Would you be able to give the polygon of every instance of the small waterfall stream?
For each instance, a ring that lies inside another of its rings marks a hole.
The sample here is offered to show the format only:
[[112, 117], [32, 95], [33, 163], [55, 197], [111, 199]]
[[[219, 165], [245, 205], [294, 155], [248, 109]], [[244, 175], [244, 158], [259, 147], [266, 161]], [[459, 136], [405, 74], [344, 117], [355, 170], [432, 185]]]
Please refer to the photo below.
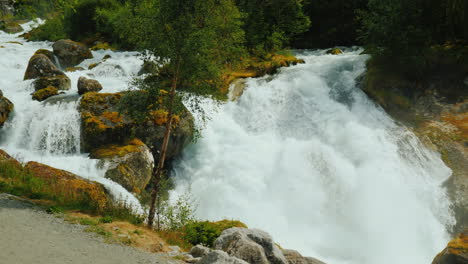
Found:
[[[140, 68], [142, 63], [136, 52], [117, 52], [100, 50], [93, 52], [94, 58], [77, 65], [87, 69], [90, 64], [100, 62], [106, 54], [112, 56], [93, 69], [66, 73], [71, 80], [72, 88], [63, 94], [42, 102], [33, 101], [30, 96], [34, 89], [31, 84], [33, 80], [23, 81], [24, 75], [29, 59], [37, 49], [47, 49], [52, 50], [52, 42], [27, 42], [16, 34], [6, 34], [0, 30], [0, 45], [5, 47], [0, 49], [0, 88], [6, 97], [14, 103], [15, 109], [10, 121], [6, 123], [0, 134], [0, 147], [21, 161], [37, 161], [61, 169], [70, 171], [80, 176], [102, 183], [116, 199], [124, 200], [139, 212], [143, 212], [138, 200], [121, 186], [103, 177], [105, 171], [97, 168], [97, 161], [88, 158], [86, 153], [82, 153], [80, 149], [80, 117], [77, 108], [79, 104], [79, 97], [77, 93], [77, 81], [80, 76], [84, 76], [98, 80], [103, 86], [102, 92], [119, 92], [127, 89], [127, 84]], [[23, 25], [27, 31], [35, 25], [34, 21]]]

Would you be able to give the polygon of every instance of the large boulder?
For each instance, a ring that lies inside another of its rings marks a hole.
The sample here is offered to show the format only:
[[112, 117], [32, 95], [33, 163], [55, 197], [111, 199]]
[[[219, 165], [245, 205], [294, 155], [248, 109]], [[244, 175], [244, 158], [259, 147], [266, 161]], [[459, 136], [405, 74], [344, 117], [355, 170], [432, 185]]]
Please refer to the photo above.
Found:
[[243, 260], [249, 263], [264, 264], [289, 264], [282, 252], [274, 242], [271, 236], [267, 233], [263, 231], [255, 229], [239, 228], [235, 227], [226, 230], [222, 232], [220, 237], [215, 241], [214, 246], [215, 249], [222, 250], [233, 256]]
[[13, 103], [9, 100], [7, 98], [3, 97], [3, 93], [1, 93], [0, 100], [0, 127], [2, 127], [7, 120], [11, 112], [13, 111], [14, 107]]
[[24, 77], [24, 80], [34, 79], [42, 77], [52, 77], [59, 76], [64, 74], [52, 61], [48, 56], [43, 53], [37, 53], [30, 58]]
[[44, 55], [49, 58], [49, 59], [53, 64], [57, 66], [56, 61], [56, 59], [54, 53], [52, 51], [45, 49], [41, 49], [37, 50], [34, 54], [34, 55], [38, 55], [40, 54]]
[[82, 95], [89, 92], [98, 92], [102, 90], [103, 89], [101, 84], [96, 80], [90, 79], [85, 78], [87, 77], [80, 77], [78, 81], [78, 92], [81, 96]]
[[56, 75], [58, 76], [48, 77], [41, 77], [35, 80], [34, 80], [33, 84], [35, 89], [35, 91], [37, 91], [50, 87], [54, 87], [58, 90], [69, 90], [71, 87], [71, 80], [65, 75]]
[[464, 264], [468, 263], [468, 230], [461, 234], [456, 238], [449, 242], [446, 248], [436, 256], [432, 263], [433, 264]]
[[[249, 264], [249, 263], [235, 257], [231, 256], [230, 256], [225, 252], [218, 250], [213, 250], [198, 261], [197, 264]], [[255, 262], [249, 262], [252, 263], [258, 264]]]
[[59, 60], [60, 63], [63, 68], [69, 67], [73, 67], [79, 64], [86, 59], [93, 58], [91, 51], [83, 44], [69, 40], [59, 40], [53, 44], [53, 51]]
[[90, 155], [91, 158], [96, 159], [100, 159], [100, 166], [106, 168], [105, 177], [118, 183], [131, 192], [139, 193], [147, 186], [151, 179], [154, 163], [153, 157], [148, 147], [144, 143], [137, 139], [133, 139], [124, 145], [110, 145], [94, 150]]
[[36, 177], [42, 180], [49, 187], [45, 188], [63, 201], [68, 204], [74, 203], [79, 204], [87, 203], [97, 209], [101, 209], [105, 208], [109, 201], [107, 194], [104, 188], [101, 184], [80, 177], [70, 172], [53, 168], [49, 166], [35, 162], [28, 162], [25, 166], [26, 170]]
[[[128, 116], [123, 114], [119, 114], [119, 103], [122, 97], [121, 93], [99, 93], [91, 92], [83, 95], [81, 100], [79, 109], [81, 114], [82, 142], [82, 146], [85, 151], [90, 152], [94, 149], [103, 146], [111, 144], [121, 144], [128, 140], [132, 133], [149, 147], [154, 154], [161, 147], [167, 120], [167, 112], [160, 110], [154, 112], [145, 122], [137, 123]], [[194, 123], [193, 118], [189, 111], [185, 109], [181, 115], [177, 117], [170, 138], [167, 153], [167, 159], [171, 159], [179, 155], [185, 146], [189, 144], [193, 136], [193, 129]]]
[[282, 249], [282, 252], [289, 264], [324, 264], [326, 263], [322, 262], [321, 261], [311, 257], [305, 257], [301, 255], [298, 251], [286, 249]]

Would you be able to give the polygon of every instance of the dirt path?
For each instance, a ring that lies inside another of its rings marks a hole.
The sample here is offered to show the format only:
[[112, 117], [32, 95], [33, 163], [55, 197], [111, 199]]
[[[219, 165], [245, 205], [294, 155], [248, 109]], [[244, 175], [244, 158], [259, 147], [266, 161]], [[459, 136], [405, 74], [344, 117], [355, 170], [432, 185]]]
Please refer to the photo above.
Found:
[[83, 232], [84, 226], [70, 224], [30, 204], [16, 200], [5, 194], [0, 194], [0, 263], [5, 264], [115, 264], [123, 263], [128, 264], [159, 264], [180, 263], [180, 262], [137, 250], [132, 248], [119, 245], [104, 243], [102, 239], [95, 234]]

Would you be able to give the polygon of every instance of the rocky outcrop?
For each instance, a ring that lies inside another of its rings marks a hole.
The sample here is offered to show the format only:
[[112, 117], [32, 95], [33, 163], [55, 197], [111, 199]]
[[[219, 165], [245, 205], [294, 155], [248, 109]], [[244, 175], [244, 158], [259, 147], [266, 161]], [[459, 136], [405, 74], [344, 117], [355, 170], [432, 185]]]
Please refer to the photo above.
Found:
[[89, 92], [98, 92], [102, 90], [103, 89], [101, 84], [96, 80], [90, 79], [85, 78], [87, 77], [80, 77], [78, 81], [78, 92], [81, 96], [82, 95]]
[[22, 168], [22, 166], [20, 162], [14, 158], [9, 155], [9, 154], [4, 151], [0, 149], [0, 163], [7, 163], [11, 164], [15, 167], [18, 168]]
[[322, 262], [321, 261], [311, 257], [305, 257], [301, 255], [298, 251], [286, 249], [283, 249], [282, 252], [289, 264], [324, 264], [326, 263]]
[[53, 52], [57, 57], [62, 67], [66, 68], [67, 67], [73, 67], [79, 64], [86, 59], [93, 58], [91, 51], [84, 45], [80, 43], [69, 40], [59, 40], [53, 44]]
[[433, 264], [464, 264], [468, 263], [468, 231], [461, 234], [456, 238], [448, 243], [447, 247], [441, 252], [436, 256], [432, 263]]
[[288, 264], [288, 262], [269, 234], [263, 231], [255, 229], [237, 228], [231, 228], [222, 232], [220, 237], [215, 241], [214, 246], [215, 249], [222, 250], [228, 253], [229, 255], [234, 256], [249, 263], [266, 264]]
[[118, 183], [131, 192], [138, 193], [146, 187], [151, 179], [154, 163], [152, 155], [148, 147], [144, 143], [137, 139], [135, 139], [128, 142], [124, 145], [110, 145], [94, 150], [90, 155], [91, 159], [101, 159], [100, 166], [106, 168], [105, 177]]
[[12, 34], [22, 32], [23, 30], [23, 29], [19, 23], [12, 21], [7, 22], [1, 21], [0, 22], [0, 30], [4, 31], [4, 32]]
[[60, 197], [68, 204], [87, 202], [89, 204], [91, 204], [98, 209], [104, 209], [109, 200], [104, 187], [99, 183], [87, 180], [67, 171], [56, 169], [46, 165], [35, 162], [29, 162], [25, 165], [25, 169], [48, 185], [47, 189], [55, 195]]
[[3, 96], [3, 94], [0, 89], [1, 96], [0, 94], [0, 127], [2, 127], [6, 121], [7, 121], [10, 114], [13, 111], [14, 107], [13, 103], [9, 100]]
[[[90, 92], [83, 95], [81, 100], [79, 109], [81, 114], [82, 144], [84, 150], [89, 152], [96, 148], [111, 144], [121, 144], [128, 140], [132, 133], [143, 142], [152, 150], [158, 150], [161, 146], [167, 120], [167, 113], [163, 110], [158, 110], [150, 117], [143, 122], [136, 122], [128, 116], [123, 114], [119, 114], [118, 109], [119, 100], [123, 97], [120, 93], [111, 94]], [[176, 117], [175, 127], [172, 131], [167, 153], [167, 158], [170, 159], [180, 154], [183, 148], [191, 141], [193, 134], [193, 116], [185, 109], [180, 117]]]
[[49, 86], [49, 87], [42, 89], [39, 90], [33, 93], [32, 96], [33, 100], [36, 100], [41, 102], [51, 97], [59, 94], [59, 90], [56, 88], [52, 86]]

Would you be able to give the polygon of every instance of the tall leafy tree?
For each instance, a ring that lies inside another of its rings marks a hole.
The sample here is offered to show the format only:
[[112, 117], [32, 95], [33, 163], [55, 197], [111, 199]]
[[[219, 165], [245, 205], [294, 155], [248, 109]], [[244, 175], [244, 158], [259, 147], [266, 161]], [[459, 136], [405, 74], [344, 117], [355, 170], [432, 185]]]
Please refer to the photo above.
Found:
[[[177, 111], [178, 94], [177, 90], [182, 89], [193, 94], [212, 94], [216, 92], [223, 68], [228, 64], [235, 64], [244, 53], [243, 45], [244, 41], [244, 34], [241, 28], [241, 14], [232, 0], [159, 0], [156, 7], [157, 12], [151, 21], [147, 21], [149, 30], [143, 33], [146, 40], [143, 44], [149, 52], [147, 58], [156, 65], [158, 74], [151, 81], [143, 82], [139, 88], [144, 92], [136, 91], [128, 93], [124, 109], [128, 112], [138, 112], [149, 116], [153, 110], [164, 107], [168, 113], [164, 137], [159, 153], [159, 159], [153, 174], [153, 187], [151, 205], [148, 221], [149, 226], [153, 225], [156, 208], [155, 203], [158, 199], [160, 185], [162, 178], [166, 152], [173, 125], [174, 116]], [[162, 89], [168, 98], [164, 102], [164, 106], [157, 102]]]

